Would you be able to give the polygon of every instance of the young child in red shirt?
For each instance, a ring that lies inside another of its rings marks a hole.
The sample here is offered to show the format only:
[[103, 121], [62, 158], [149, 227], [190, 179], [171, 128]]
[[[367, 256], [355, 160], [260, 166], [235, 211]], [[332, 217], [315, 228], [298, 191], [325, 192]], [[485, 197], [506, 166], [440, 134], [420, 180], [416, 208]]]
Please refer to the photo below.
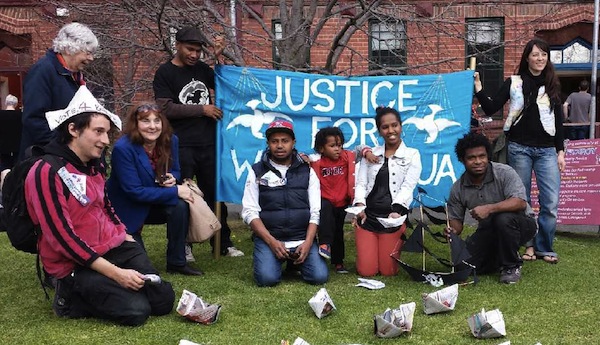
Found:
[[[319, 130], [315, 137], [315, 150], [319, 155], [311, 155], [310, 164], [320, 180], [321, 194], [321, 201], [320, 223], [318, 229], [319, 254], [327, 259], [331, 259], [337, 273], [348, 273], [344, 265], [345, 250], [343, 226], [346, 214], [345, 209], [354, 200], [355, 168], [356, 156], [354, 152], [342, 149], [344, 142], [344, 135], [338, 127], [327, 127]], [[357, 147], [358, 155], [370, 153], [370, 147]]]

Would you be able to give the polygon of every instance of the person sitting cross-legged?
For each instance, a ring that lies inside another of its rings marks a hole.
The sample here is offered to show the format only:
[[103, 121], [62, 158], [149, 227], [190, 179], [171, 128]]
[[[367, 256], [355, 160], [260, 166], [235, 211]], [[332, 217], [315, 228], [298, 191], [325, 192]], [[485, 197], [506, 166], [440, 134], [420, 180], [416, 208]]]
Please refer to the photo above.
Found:
[[258, 163], [254, 164], [248, 174], [242, 201], [242, 218], [253, 230], [254, 251], [253, 255], [254, 277], [258, 286], [274, 286], [280, 282], [282, 273], [281, 266], [284, 261], [300, 266], [301, 276], [307, 282], [313, 284], [322, 284], [328, 280], [328, 268], [326, 262], [318, 253], [318, 246], [314, 241], [317, 231], [321, 201], [320, 187], [318, 177], [306, 162], [300, 157], [295, 149], [295, 136], [291, 122], [276, 120], [271, 123], [266, 131], [268, 148]]
[[472, 257], [466, 261], [476, 267], [477, 273], [491, 273], [500, 269], [500, 282], [510, 284], [518, 282], [521, 276], [522, 259], [519, 255], [519, 248], [536, 235], [537, 227], [533, 213], [526, 201], [525, 187], [514, 169], [508, 165], [490, 161], [491, 151], [491, 144], [485, 136], [471, 132], [456, 142], [455, 151], [458, 158], [465, 166], [465, 173], [453, 184], [448, 202], [449, 227], [445, 228], [447, 233], [453, 232], [460, 235], [463, 230], [465, 213], [468, 209], [470, 214], [478, 223], [475, 233], [466, 240], [468, 250]]

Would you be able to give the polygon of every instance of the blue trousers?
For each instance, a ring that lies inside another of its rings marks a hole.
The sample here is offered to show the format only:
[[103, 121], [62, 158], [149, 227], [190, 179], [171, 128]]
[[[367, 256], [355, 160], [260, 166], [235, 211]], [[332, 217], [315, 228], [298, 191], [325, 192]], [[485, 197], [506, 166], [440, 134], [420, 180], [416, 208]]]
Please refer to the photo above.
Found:
[[536, 255], [541, 256], [557, 256], [553, 249], [553, 243], [556, 230], [560, 183], [560, 173], [557, 161], [557, 153], [555, 148], [533, 147], [523, 145], [513, 142], [509, 142], [508, 147], [508, 164], [513, 167], [521, 179], [526, 189], [527, 200], [531, 205], [530, 194], [531, 196], [532, 173], [535, 173], [539, 193], [538, 197], [540, 207], [537, 220], [539, 229], [533, 243], [529, 243], [525, 246], [534, 246]]
[[[278, 259], [267, 244], [263, 240], [254, 235], [254, 251], [253, 253], [254, 277], [258, 286], [273, 286], [277, 284], [281, 281], [282, 269], [282, 263], [286, 261]], [[317, 285], [325, 283], [328, 279], [329, 273], [327, 265], [325, 261], [318, 253], [318, 248], [317, 244], [313, 242], [306, 260], [300, 265], [302, 277], [305, 281], [311, 284]], [[295, 248], [290, 251], [293, 252]]]
[[[182, 266], [186, 264], [185, 251], [186, 240], [189, 227], [189, 205], [183, 199], [178, 199], [178, 203], [173, 206], [157, 205], [153, 205], [144, 224], [167, 224], [167, 265]], [[144, 248], [143, 240], [141, 236], [141, 232], [137, 232], [132, 235], [135, 240], [141, 244], [142, 248]]]

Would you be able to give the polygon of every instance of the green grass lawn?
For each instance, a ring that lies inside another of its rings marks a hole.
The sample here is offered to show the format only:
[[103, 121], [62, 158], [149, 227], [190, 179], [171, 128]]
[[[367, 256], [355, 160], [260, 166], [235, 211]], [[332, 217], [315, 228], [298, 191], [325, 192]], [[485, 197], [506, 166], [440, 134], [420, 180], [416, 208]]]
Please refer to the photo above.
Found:
[[[133, 328], [123, 327], [92, 319], [76, 320], [60, 319], [52, 313], [51, 302], [45, 299], [35, 274], [35, 256], [17, 251], [11, 247], [5, 233], [0, 233], [0, 256], [4, 259], [0, 269], [0, 344], [177, 344], [180, 338], [203, 344], [266, 344], [278, 345], [283, 338], [291, 341], [300, 336], [312, 345], [367, 344], [498, 344], [509, 339], [513, 345], [554, 344], [600, 344], [599, 317], [598, 307], [600, 299], [598, 259], [600, 255], [600, 238], [595, 235], [558, 235], [554, 247], [560, 255], [560, 264], [551, 265], [539, 260], [524, 265], [522, 281], [514, 285], [499, 284], [497, 275], [481, 277], [479, 284], [460, 287], [456, 309], [450, 313], [427, 316], [422, 312], [421, 293], [435, 291], [434, 287], [412, 281], [402, 270], [397, 277], [375, 277], [386, 284], [385, 289], [373, 291], [353, 286], [358, 282], [353, 268], [347, 276], [331, 272], [330, 281], [324, 285], [338, 309], [319, 321], [306, 302], [321, 287], [308, 285], [296, 278], [289, 278], [274, 288], [259, 288], [254, 285], [252, 273], [252, 246], [249, 229], [238, 220], [231, 223], [236, 246], [246, 253], [245, 257], [212, 259], [208, 243], [194, 246], [198, 266], [205, 271], [206, 275], [198, 278], [163, 273], [162, 278], [172, 282], [178, 299], [183, 289], [193, 291], [208, 302], [222, 304], [221, 316], [216, 324], [209, 326], [189, 322], [174, 311], [168, 316], [150, 318], [144, 326]], [[412, 333], [393, 339], [379, 339], [373, 335], [373, 315], [411, 301], [418, 303]], [[465, 319], [482, 308], [489, 310], [498, 308], [504, 313], [507, 335], [504, 339], [478, 340], [472, 337]], [[165, 235], [163, 226], [149, 226], [144, 231], [144, 238], [152, 260], [162, 273], [165, 269]], [[347, 226], [347, 266], [354, 267], [354, 247], [351, 229]], [[406, 254], [402, 257], [416, 264], [421, 260], [417, 254]]]

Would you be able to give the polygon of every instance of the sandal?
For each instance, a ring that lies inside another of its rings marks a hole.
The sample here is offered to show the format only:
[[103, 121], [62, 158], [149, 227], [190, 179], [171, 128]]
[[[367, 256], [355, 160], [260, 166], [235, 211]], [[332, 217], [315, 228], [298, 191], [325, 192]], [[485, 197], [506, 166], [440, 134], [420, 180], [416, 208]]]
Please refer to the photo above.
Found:
[[525, 253], [521, 255], [523, 261], [535, 261], [537, 258], [535, 254], [531, 254]]
[[547, 256], [543, 256], [543, 261], [550, 264], [557, 264], [559, 260], [558, 257], [554, 256], [545, 255]]

